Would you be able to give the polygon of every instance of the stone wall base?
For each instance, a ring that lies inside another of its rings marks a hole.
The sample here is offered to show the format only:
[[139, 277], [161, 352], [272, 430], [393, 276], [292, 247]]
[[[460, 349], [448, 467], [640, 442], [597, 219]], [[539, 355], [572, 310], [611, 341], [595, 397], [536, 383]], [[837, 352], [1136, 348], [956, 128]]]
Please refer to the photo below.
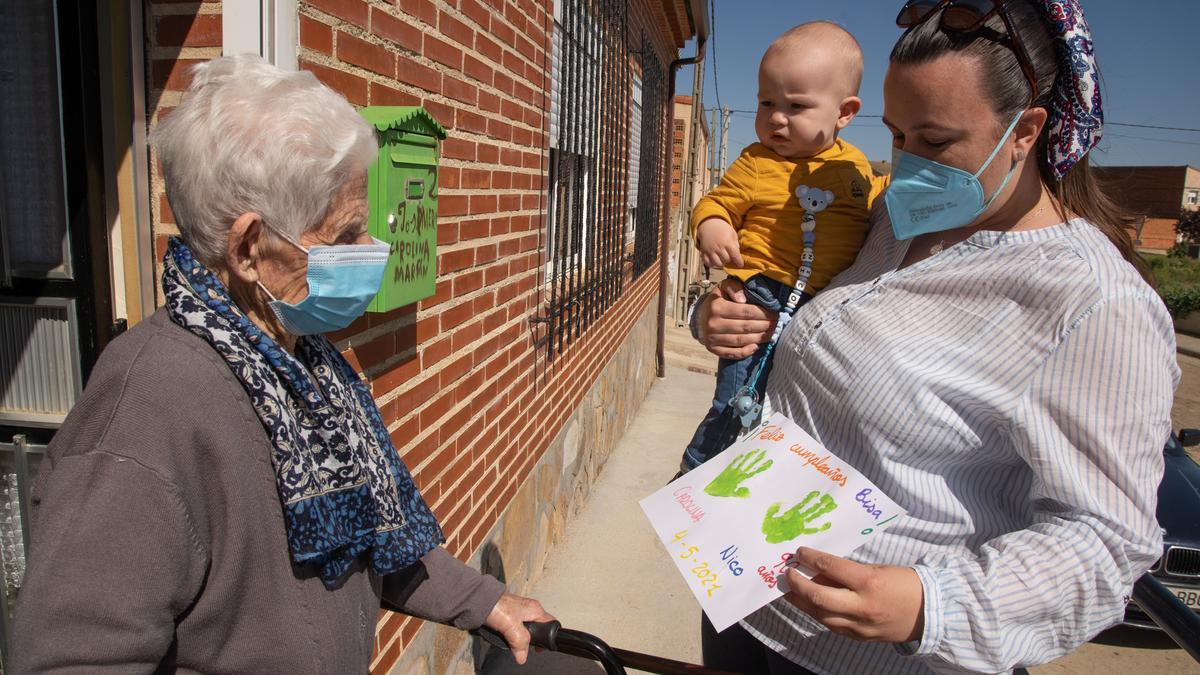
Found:
[[[644, 400], [655, 378], [655, 357], [657, 301], [651, 300], [630, 332], [522, 486], [482, 546], [468, 562], [471, 566], [504, 580], [511, 592], [526, 595], [541, 573], [548, 552], [561, 537], [571, 518], [586, 504], [592, 486]], [[429, 673], [463, 675], [475, 673], [485, 655], [485, 645], [460, 630], [426, 621], [392, 670], [393, 674]]]

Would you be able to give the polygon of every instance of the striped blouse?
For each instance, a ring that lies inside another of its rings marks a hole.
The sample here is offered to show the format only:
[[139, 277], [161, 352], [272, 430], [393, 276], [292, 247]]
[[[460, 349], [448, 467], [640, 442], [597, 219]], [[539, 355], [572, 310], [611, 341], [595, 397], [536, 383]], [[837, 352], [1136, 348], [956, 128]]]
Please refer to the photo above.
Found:
[[771, 648], [818, 673], [1002, 672], [1059, 658], [1120, 619], [1133, 583], [1161, 554], [1161, 534], [1154, 515], [1174, 390], [1179, 378], [1172, 321], [1160, 299], [1097, 228], [1080, 219], [1039, 230], [1004, 233], [985, 231], [907, 268], [898, 269], [908, 243], [895, 241], [883, 209], [855, 264], [800, 310], [781, 339], [768, 385], [768, 409], [782, 412], [859, 470], [908, 511], [907, 516], [850, 557], [861, 562], [912, 566], [924, 586], [924, 631], [919, 641], [903, 645], [859, 642], [833, 634], [781, 598], [748, 617], [742, 624]]

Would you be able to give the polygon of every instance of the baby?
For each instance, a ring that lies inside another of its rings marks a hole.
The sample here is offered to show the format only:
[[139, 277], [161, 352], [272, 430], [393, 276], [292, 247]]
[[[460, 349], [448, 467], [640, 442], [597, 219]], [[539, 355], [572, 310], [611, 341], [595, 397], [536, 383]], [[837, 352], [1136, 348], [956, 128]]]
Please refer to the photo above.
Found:
[[[796, 26], [771, 43], [762, 58], [758, 74], [759, 90], [755, 129], [759, 142], [747, 147], [725, 173], [719, 185], [698, 202], [691, 217], [693, 235], [706, 266], [721, 268], [744, 283], [747, 300], [774, 312], [783, 312], [794, 289], [798, 307], [854, 261], [867, 233], [869, 208], [878, 191], [866, 156], [837, 135], [858, 113], [862, 102], [857, 95], [863, 73], [863, 55], [857, 42], [848, 32], [831, 22], [817, 21]], [[712, 406], [685, 451], [681, 469], [689, 471], [729, 446], [758, 409], [735, 410], [734, 398], [750, 404], [761, 400], [770, 366], [765, 344], [753, 355], [739, 361], [720, 360]]]

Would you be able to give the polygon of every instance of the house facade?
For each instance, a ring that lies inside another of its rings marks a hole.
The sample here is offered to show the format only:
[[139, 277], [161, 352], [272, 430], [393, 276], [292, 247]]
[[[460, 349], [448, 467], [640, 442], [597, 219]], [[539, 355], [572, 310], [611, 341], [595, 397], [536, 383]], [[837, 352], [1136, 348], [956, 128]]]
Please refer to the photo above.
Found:
[[695, 290], [694, 284], [704, 278], [705, 270], [690, 232], [690, 215], [695, 204], [711, 187], [708, 167], [709, 143], [709, 130], [702, 110], [696, 110], [697, 103], [693, 96], [678, 95], [673, 100], [673, 115], [670, 202], [671, 239], [669, 243], [671, 255], [668, 265], [673, 272], [670, 296], [668, 300], [668, 312], [677, 326], [686, 323], [687, 310]]
[[1107, 166], [1094, 168], [1111, 198], [1138, 217], [1138, 223], [1134, 232], [1135, 245], [1141, 250], [1154, 253], [1164, 253], [1178, 241], [1175, 229], [1181, 210], [1200, 210], [1200, 169], [1189, 166]]
[[[397, 446], [445, 531], [449, 552], [503, 579], [515, 593], [526, 591], [653, 381], [660, 364], [670, 182], [673, 79], [687, 40], [706, 36], [704, 0], [254, 0], [79, 3], [61, 1], [0, 7], [0, 32], [5, 38], [0, 73], [0, 401], [0, 506], [12, 517], [0, 540], [9, 605], [19, 593], [24, 551], [37, 532], [27, 515], [29, 479], [106, 344], [159, 307], [161, 259], [168, 237], [179, 233], [147, 135], [182, 99], [192, 66], [225, 53], [256, 52], [281, 67], [307, 70], [358, 106], [420, 106], [446, 129], [437, 164], [437, 232], [434, 294], [410, 304], [366, 315], [332, 338], [370, 387]], [[472, 672], [471, 642], [459, 631], [380, 611], [373, 672]]]
[[[673, 214], [681, 208], [685, 190], [684, 186], [689, 182], [693, 183], [692, 194], [692, 203], [685, 206], [684, 210], [688, 210], [710, 189], [710, 178], [707, 164], [710, 131], [703, 115], [699, 116], [700, 124], [693, 124], [695, 102], [693, 96], [685, 95], [676, 95], [674, 101], [673, 113], [672, 156], [671, 209]], [[688, 169], [687, 165], [693, 144], [698, 159], [696, 175], [692, 177], [687, 174]]]

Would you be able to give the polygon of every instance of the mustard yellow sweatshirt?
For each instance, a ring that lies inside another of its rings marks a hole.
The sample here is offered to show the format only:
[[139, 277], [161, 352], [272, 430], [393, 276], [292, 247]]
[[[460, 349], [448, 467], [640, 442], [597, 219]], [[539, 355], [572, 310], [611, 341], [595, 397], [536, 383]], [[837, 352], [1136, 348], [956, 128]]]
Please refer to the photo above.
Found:
[[744, 268], [726, 268], [727, 273], [744, 281], [759, 273], [790, 286], [796, 283], [803, 250], [802, 222], [806, 213], [797, 196], [797, 188], [805, 186], [833, 192], [833, 199], [825, 208], [813, 214], [816, 220], [813, 269], [805, 290], [812, 294], [825, 287], [831, 279], [854, 261], [869, 228], [868, 218], [871, 205], [886, 183], [872, 180], [872, 172], [866, 156], [851, 144], [839, 139], [827, 150], [810, 158], [787, 159], [759, 143], [747, 147], [725, 173], [719, 185], [699, 201], [693, 211], [691, 225], [693, 238], [700, 223], [713, 216], [730, 223], [737, 231]]

